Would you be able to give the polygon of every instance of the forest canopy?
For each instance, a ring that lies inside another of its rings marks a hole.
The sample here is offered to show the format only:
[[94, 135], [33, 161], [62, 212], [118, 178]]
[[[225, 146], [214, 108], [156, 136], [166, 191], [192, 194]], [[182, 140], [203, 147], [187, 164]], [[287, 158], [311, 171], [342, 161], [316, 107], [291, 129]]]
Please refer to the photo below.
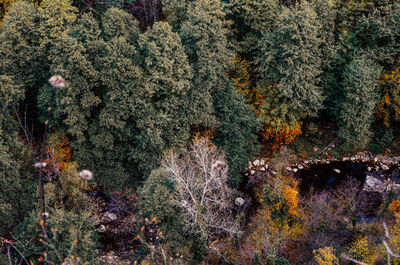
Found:
[[[337, 264], [341, 252], [372, 265], [379, 260], [377, 252], [361, 255], [358, 249], [374, 240], [362, 228], [344, 229], [348, 234], [330, 244], [320, 238], [313, 244], [313, 238], [340, 230], [343, 223], [323, 223], [325, 231], [312, 231], [305, 226], [315, 221], [313, 207], [321, 207], [330, 214], [337, 205], [343, 206], [348, 198], [329, 190], [330, 200], [300, 198], [299, 180], [283, 174], [288, 147], [291, 159], [310, 157], [326, 146], [336, 146], [333, 153], [320, 153], [329, 157], [369, 150], [372, 154], [400, 152], [400, 1], [394, 0], [116, 0], [0, 0], [0, 234], [2, 242], [0, 263], [12, 260], [27, 264], [48, 263], [48, 256], [70, 264], [101, 264], [97, 249], [107, 249], [99, 232], [104, 220], [94, 213], [101, 208], [98, 197], [104, 196], [104, 205], [117, 198], [124, 207], [127, 228], [135, 240], [125, 260], [158, 264], [170, 254], [172, 264], [293, 264]], [[398, 193], [387, 197], [379, 217], [385, 217], [393, 238], [392, 245], [398, 248], [399, 236], [395, 230], [399, 225]], [[282, 160], [271, 167], [276, 176], [252, 182], [249, 161], [263, 157], [270, 161]], [[19, 242], [23, 245], [28, 236], [37, 241], [21, 255], [16, 252]], [[311, 256], [300, 261], [295, 258], [306, 247]], [[334, 212], [343, 219], [356, 212]], [[349, 193], [351, 179], [340, 188]], [[256, 209], [248, 216], [249, 199]], [[12, 237], [18, 233], [25, 234], [25, 239]], [[376, 248], [386, 248], [375, 240]], [[55, 84], [50, 77], [56, 78], [61, 84]]]

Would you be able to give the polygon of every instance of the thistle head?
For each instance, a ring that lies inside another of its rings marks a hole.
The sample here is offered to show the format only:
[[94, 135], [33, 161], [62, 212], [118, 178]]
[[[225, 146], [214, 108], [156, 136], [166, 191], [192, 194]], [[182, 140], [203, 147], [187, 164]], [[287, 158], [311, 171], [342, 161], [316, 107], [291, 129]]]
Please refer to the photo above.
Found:
[[220, 170], [225, 166], [225, 162], [220, 160], [215, 161], [212, 165], [212, 169], [215, 171]]
[[47, 164], [46, 162], [37, 162], [39, 163], [35, 163], [33, 166], [36, 168], [44, 168], [48, 165]]
[[93, 173], [89, 170], [85, 169], [83, 170], [78, 173], [78, 177], [79, 177], [84, 180], [92, 180], [93, 178]]
[[65, 88], [68, 84], [64, 79], [64, 78], [59, 75], [55, 75], [51, 77], [48, 81], [54, 88]]

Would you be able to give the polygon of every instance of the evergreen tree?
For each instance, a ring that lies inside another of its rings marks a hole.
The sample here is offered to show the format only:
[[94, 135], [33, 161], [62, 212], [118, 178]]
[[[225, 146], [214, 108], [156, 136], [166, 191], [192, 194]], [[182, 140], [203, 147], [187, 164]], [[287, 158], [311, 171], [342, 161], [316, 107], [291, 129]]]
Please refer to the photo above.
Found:
[[278, 17], [281, 11], [281, 7], [278, 0], [251, 0], [245, 1], [237, 0], [233, 0], [227, 5], [229, 12], [235, 22], [235, 27], [237, 31], [236, 36], [238, 43], [238, 49], [241, 54], [247, 54], [251, 60], [257, 50], [257, 44], [263, 34], [270, 32], [275, 28]]
[[226, 74], [234, 56], [228, 40], [228, 28], [229, 24], [225, 17], [223, 9], [223, 4], [218, 0], [201, 0], [188, 4], [187, 21], [183, 23], [179, 33], [191, 66], [195, 74], [192, 81], [193, 88], [190, 92], [190, 98], [194, 119], [193, 124], [211, 127], [215, 122], [215, 116], [213, 118], [212, 93], [226, 87]]
[[[133, 61], [135, 53], [135, 48], [130, 42], [136, 43], [137, 39], [138, 23], [130, 23], [134, 28], [128, 29], [121, 26], [120, 31], [113, 32], [112, 20], [116, 19], [116, 23], [132, 22], [133, 20], [126, 12], [111, 8], [105, 14], [102, 20], [103, 32], [92, 41], [84, 42], [83, 45], [88, 47], [86, 54], [97, 74], [91, 82], [94, 84], [91, 89], [99, 98], [99, 106], [91, 109], [91, 116], [89, 120], [85, 141], [81, 143], [76, 141], [71, 144], [75, 152], [74, 158], [86, 167], [94, 171], [99, 181], [110, 187], [119, 187], [127, 184], [134, 175], [126, 170], [136, 168], [136, 164], [126, 161], [131, 146], [128, 142], [132, 141], [132, 135], [135, 131], [134, 122], [130, 118], [134, 115], [133, 110], [142, 106], [135, 103], [136, 98], [142, 96], [136, 84], [140, 71]], [[82, 20], [77, 27], [78, 31], [82, 31], [90, 20]], [[97, 32], [97, 24], [92, 32]], [[85, 32], [84, 36], [89, 35]]]
[[186, 16], [187, 12], [188, 4], [196, 1], [190, 0], [165, 0], [163, 1], [162, 2], [162, 9], [163, 13], [168, 21], [172, 24], [174, 30], [179, 29], [182, 23], [187, 20]]
[[341, 106], [340, 116], [341, 120], [340, 124], [339, 135], [350, 147], [365, 148], [371, 137], [372, 133], [370, 130], [371, 125], [374, 120], [375, 107], [378, 100], [376, 88], [377, 88], [377, 79], [379, 75], [379, 69], [375, 62], [369, 58], [367, 50], [362, 53], [357, 53], [357, 55], [351, 63], [347, 67], [344, 73], [344, 79], [342, 85], [345, 92], [345, 99]]
[[21, 86], [15, 85], [11, 78], [0, 74], [0, 169], [0, 236], [8, 232], [26, 216], [32, 208], [35, 200], [36, 188], [36, 178], [33, 169], [32, 150], [23, 143], [19, 129], [19, 125], [14, 118], [13, 106], [19, 103], [24, 97], [24, 90]]
[[124, 11], [120, 9], [116, 8], [110, 8], [104, 15], [102, 19], [103, 37], [108, 42], [111, 38], [120, 37], [125, 37], [128, 42], [133, 44], [137, 42], [137, 39], [140, 32], [139, 25], [137, 21], [131, 15]]
[[190, 127], [193, 121], [190, 110], [189, 91], [192, 89], [190, 81], [193, 76], [192, 71], [180, 39], [178, 34], [173, 32], [171, 26], [167, 23], [163, 22], [159, 22], [154, 24], [152, 29], [139, 36], [138, 58], [139, 64], [143, 72], [145, 82], [142, 86], [144, 96], [140, 97], [148, 106], [142, 109], [136, 127], [140, 129], [135, 136], [137, 145], [135, 149], [131, 151], [130, 155], [133, 160], [138, 162], [141, 172], [148, 172], [157, 165], [157, 158], [163, 151], [173, 147], [182, 147], [186, 145], [190, 135]]
[[6, 74], [15, 81], [14, 82], [27, 88], [32, 88], [37, 81], [38, 72], [41, 72], [42, 68], [40, 60], [41, 53], [39, 47], [40, 39], [41, 37], [38, 28], [38, 13], [34, 5], [30, 3], [22, 1], [17, 1], [9, 11], [4, 21], [1, 26], [0, 37], [0, 73]]
[[322, 65], [321, 54], [321, 40], [319, 34], [322, 26], [314, 10], [305, 2], [293, 9], [285, 8], [278, 19], [276, 28], [273, 32], [265, 34], [259, 44], [259, 55], [257, 59], [258, 68], [264, 83], [275, 86], [277, 91], [276, 96], [279, 98], [280, 104], [288, 105], [291, 112], [298, 117], [311, 116], [316, 116], [322, 107], [323, 96], [321, 87], [319, 85]]
[[242, 180], [241, 172], [243, 172], [252, 156], [259, 152], [260, 146], [257, 140], [257, 135], [260, 129], [261, 120], [257, 116], [254, 110], [245, 101], [243, 96], [236, 88], [233, 84], [228, 84], [225, 89], [217, 91], [214, 100], [215, 113], [218, 120], [218, 127], [214, 142], [224, 150], [229, 167], [229, 174], [228, 183], [232, 186], [238, 187]]

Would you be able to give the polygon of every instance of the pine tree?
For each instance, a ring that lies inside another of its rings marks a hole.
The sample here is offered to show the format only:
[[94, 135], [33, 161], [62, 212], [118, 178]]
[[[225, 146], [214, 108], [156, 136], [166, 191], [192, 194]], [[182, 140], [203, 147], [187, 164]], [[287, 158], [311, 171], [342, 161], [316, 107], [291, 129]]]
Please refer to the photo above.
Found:
[[345, 99], [341, 106], [340, 116], [341, 120], [340, 124], [339, 135], [350, 147], [361, 148], [365, 148], [372, 134], [370, 127], [374, 119], [375, 107], [378, 100], [377, 91], [377, 79], [379, 75], [379, 68], [376, 63], [371, 59], [369, 57], [368, 51], [365, 51], [357, 53], [355, 58], [347, 67], [344, 73], [344, 79], [342, 85], [345, 92]]
[[241, 173], [245, 170], [251, 157], [259, 152], [260, 146], [257, 140], [257, 135], [260, 129], [261, 120], [257, 116], [253, 108], [246, 103], [243, 96], [233, 84], [228, 84], [225, 89], [217, 91], [214, 97], [214, 107], [218, 122], [217, 133], [214, 141], [216, 145], [222, 147], [229, 165], [229, 174], [228, 183], [232, 186], [236, 187], [241, 183], [242, 179]]
[[43, 64], [39, 47], [41, 36], [38, 27], [39, 14], [34, 5], [24, 1], [19, 1], [14, 4], [7, 14], [1, 26], [0, 35], [0, 74], [7, 74], [15, 83], [24, 87], [29, 90], [33, 88], [37, 84], [40, 74], [43, 70]]
[[319, 86], [319, 81], [321, 73], [321, 44], [322, 40], [319, 37], [319, 32], [322, 27], [314, 10], [306, 2], [293, 9], [285, 8], [278, 19], [276, 28], [273, 32], [265, 34], [259, 44], [258, 69], [262, 77], [268, 84], [272, 85], [276, 84], [277, 96], [282, 104], [289, 104], [291, 110], [297, 117], [312, 116], [316, 116], [321, 108], [323, 99], [322, 90]]
[[212, 94], [226, 86], [226, 74], [234, 56], [228, 40], [228, 28], [229, 24], [223, 9], [223, 4], [218, 0], [200, 0], [189, 4], [186, 15], [188, 20], [183, 23], [179, 33], [191, 66], [196, 74], [192, 80], [193, 88], [190, 92], [190, 98], [194, 119], [193, 124], [211, 127], [215, 122], [215, 118], [213, 115]]
[[141, 110], [140, 118], [136, 127], [140, 129], [135, 136], [137, 146], [131, 153], [131, 159], [137, 161], [141, 170], [148, 173], [157, 163], [157, 158], [163, 151], [173, 147], [182, 147], [187, 144], [190, 134], [190, 127], [194, 117], [191, 117], [190, 108], [189, 92], [192, 87], [190, 81], [193, 76], [192, 71], [180, 39], [178, 34], [173, 32], [171, 26], [167, 23], [163, 22], [159, 22], [154, 24], [152, 29], [139, 36], [138, 58], [139, 64], [143, 72], [145, 82], [142, 86], [144, 96], [143, 100], [148, 104], [147, 108]]
[[246, 1], [236, 0], [232, 0], [227, 6], [229, 11], [227, 11], [235, 22], [235, 27], [237, 31], [236, 37], [238, 42], [238, 49], [241, 54], [246, 54], [252, 59], [257, 49], [257, 44], [264, 33], [270, 32], [275, 28], [278, 17], [281, 11], [281, 7], [278, 0], [250, 0]]
[[35, 174], [33, 170], [32, 150], [24, 144], [21, 138], [21, 134], [18, 129], [19, 125], [14, 117], [14, 107], [24, 98], [24, 90], [20, 85], [15, 85], [12, 79], [4, 75], [0, 75], [0, 169], [0, 236], [8, 232], [26, 216], [32, 208], [35, 200], [36, 188], [36, 181]]

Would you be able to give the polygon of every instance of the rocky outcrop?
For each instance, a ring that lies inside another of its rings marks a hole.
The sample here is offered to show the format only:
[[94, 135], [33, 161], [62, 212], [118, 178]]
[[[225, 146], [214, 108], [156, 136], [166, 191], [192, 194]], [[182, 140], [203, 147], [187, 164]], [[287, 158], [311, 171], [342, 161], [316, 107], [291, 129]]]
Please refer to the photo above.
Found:
[[[285, 166], [282, 171], [283, 174], [296, 174], [302, 170], [312, 166], [319, 165], [337, 164], [341, 162], [352, 163], [361, 163], [365, 165], [365, 182], [362, 189], [367, 192], [378, 192], [382, 194], [386, 193], [392, 190], [396, 192], [400, 192], [400, 156], [373, 155], [369, 152], [361, 152], [351, 156], [345, 156], [341, 158], [313, 159], [308, 159]], [[258, 173], [275, 175], [276, 174], [268, 159], [262, 158], [264, 159], [257, 159], [253, 161], [249, 161], [249, 166], [245, 174], [248, 176], [252, 176]], [[332, 170], [337, 174], [345, 174], [340, 169], [333, 167]]]

